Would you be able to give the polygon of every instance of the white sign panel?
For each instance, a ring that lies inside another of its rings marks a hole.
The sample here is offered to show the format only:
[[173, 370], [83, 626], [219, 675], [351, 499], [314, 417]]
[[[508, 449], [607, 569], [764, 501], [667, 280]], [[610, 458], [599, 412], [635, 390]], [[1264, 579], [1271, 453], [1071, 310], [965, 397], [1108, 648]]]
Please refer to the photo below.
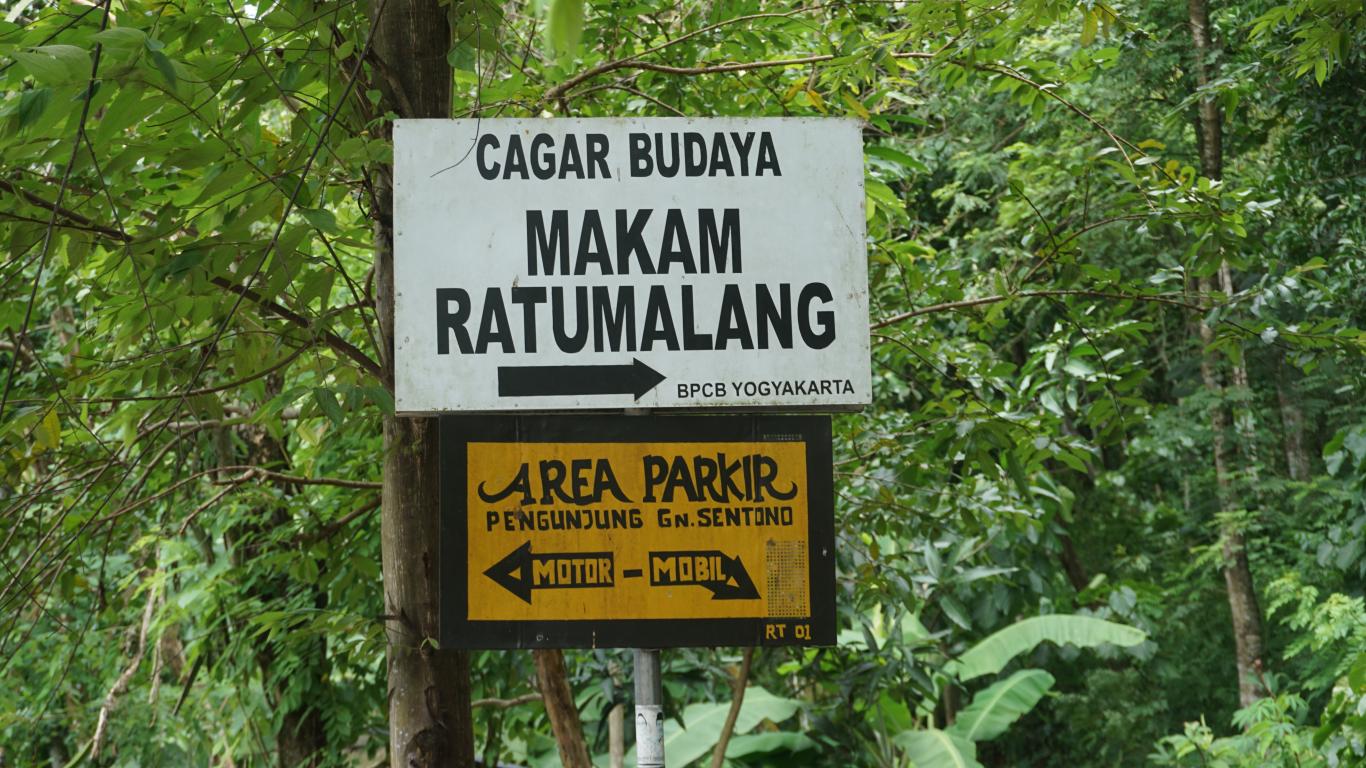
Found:
[[405, 413], [644, 408], [777, 408], [828, 410], [859, 407], [871, 402], [862, 152], [859, 123], [841, 119], [568, 119], [400, 120], [395, 123], [395, 340], [396, 408]]

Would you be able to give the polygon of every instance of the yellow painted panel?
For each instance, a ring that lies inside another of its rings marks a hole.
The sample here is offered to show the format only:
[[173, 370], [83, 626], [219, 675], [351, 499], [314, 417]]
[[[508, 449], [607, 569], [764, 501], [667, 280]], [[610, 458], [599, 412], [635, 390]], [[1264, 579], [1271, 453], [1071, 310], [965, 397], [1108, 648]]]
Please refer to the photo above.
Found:
[[468, 616], [470, 620], [552, 620], [810, 617], [806, 447], [802, 442], [734, 442], [650, 443], [469, 443], [467, 455]]

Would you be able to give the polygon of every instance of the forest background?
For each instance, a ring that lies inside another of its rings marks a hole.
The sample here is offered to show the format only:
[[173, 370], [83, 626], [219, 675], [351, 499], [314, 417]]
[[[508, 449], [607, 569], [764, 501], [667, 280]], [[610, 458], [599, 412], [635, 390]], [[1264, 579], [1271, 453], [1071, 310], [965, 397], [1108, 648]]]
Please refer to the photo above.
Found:
[[618, 719], [631, 698], [626, 651], [452, 653], [435, 649], [431, 584], [434, 434], [429, 422], [392, 415], [388, 121], [399, 116], [845, 115], [864, 120], [875, 405], [836, 419], [839, 647], [824, 649], [689, 649], [664, 654], [670, 764], [910, 766], [1337, 766], [1366, 762], [1366, 286], [1366, 13], [1360, 0], [1106, 3], [1029, 0], [636, 3], [629, 0], [105, 1], [10, 0], [0, 27], [0, 458], [0, 765], [613, 765], [632, 740]]

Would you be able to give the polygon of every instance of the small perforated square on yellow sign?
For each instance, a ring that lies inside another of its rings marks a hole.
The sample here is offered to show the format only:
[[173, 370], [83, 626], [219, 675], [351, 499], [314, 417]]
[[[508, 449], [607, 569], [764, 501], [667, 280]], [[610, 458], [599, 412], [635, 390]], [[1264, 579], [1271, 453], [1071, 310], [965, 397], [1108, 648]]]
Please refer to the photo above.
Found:
[[625, 645], [814, 644], [833, 640], [833, 566], [828, 417], [549, 418], [443, 420], [443, 647], [531, 647]]

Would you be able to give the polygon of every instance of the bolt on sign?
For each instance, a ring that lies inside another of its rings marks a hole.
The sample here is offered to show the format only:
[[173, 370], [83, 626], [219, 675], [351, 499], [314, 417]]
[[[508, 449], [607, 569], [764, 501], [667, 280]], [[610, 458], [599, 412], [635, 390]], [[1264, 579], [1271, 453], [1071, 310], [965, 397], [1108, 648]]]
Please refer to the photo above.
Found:
[[833, 509], [830, 418], [817, 416], [663, 416], [650, 418], [523, 416], [441, 418], [442, 494], [441, 645], [447, 648], [473, 648], [767, 645], [830, 645], [835, 640]]
[[394, 123], [395, 314], [396, 408], [402, 413], [491, 412], [640, 408], [777, 408], [820, 411], [856, 409], [871, 400], [862, 148], [859, 122], [853, 120], [788, 118], [569, 118], [559, 119], [402, 120]]

